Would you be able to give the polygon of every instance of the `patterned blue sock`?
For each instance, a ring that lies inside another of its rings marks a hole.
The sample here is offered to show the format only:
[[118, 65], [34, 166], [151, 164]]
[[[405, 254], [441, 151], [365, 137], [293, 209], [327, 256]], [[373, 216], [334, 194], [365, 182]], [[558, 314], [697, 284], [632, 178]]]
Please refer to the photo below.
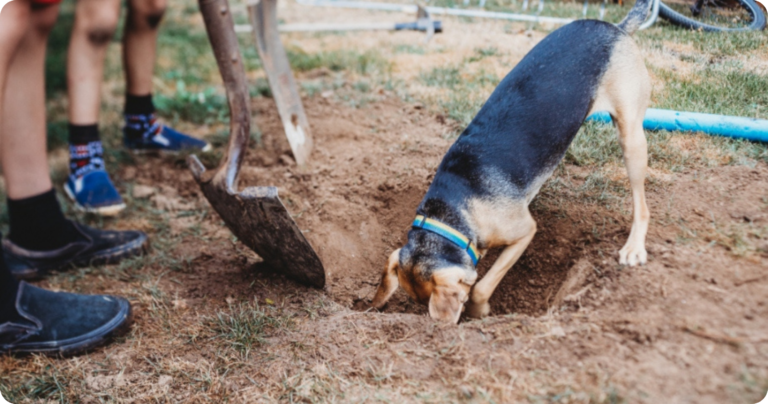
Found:
[[75, 178], [80, 177], [92, 171], [104, 169], [103, 148], [99, 136], [97, 125], [70, 125], [70, 175]]
[[124, 132], [127, 139], [134, 141], [147, 141], [157, 134], [162, 130], [162, 127], [158, 124], [154, 113], [148, 114], [129, 114], [125, 113], [125, 125]]
[[126, 94], [126, 100], [124, 113], [125, 115], [125, 135], [129, 140], [136, 141], [147, 141], [159, 132], [162, 128], [156, 123], [155, 108], [153, 103], [152, 94], [139, 96]]

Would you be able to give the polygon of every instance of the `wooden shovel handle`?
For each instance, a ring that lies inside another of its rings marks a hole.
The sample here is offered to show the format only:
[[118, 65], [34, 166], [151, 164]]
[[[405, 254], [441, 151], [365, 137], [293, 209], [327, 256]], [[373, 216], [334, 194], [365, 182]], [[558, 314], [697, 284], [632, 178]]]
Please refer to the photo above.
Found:
[[231, 193], [236, 193], [239, 172], [250, 137], [250, 123], [251, 117], [249, 91], [230, 8], [228, 0], [199, 0], [199, 5], [205, 24], [207, 32], [226, 90], [230, 111], [230, 134], [227, 151], [212, 181], [216, 184], [223, 184]]

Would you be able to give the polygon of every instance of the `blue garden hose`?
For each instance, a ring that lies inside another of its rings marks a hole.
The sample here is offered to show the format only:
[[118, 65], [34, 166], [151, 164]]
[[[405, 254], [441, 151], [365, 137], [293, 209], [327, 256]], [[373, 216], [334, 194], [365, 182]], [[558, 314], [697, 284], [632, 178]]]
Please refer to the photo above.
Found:
[[[768, 143], [768, 120], [711, 114], [648, 108], [643, 123], [644, 130], [653, 130], [682, 131], [701, 132], [708, 134]], [[612, 122], [609, 113], [600, 111], [590, 115], [586, 120], [608, 123]]]

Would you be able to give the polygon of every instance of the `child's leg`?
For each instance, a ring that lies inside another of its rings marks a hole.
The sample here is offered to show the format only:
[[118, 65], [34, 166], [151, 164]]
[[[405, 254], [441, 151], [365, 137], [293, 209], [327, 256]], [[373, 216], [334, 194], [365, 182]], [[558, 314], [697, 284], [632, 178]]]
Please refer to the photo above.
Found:
[[166, 0], [128, 0], [129, 9], [123, 48], [124, 65], [126, 77], [126, 101], [125, 110], [126, 120], [124, 133], [126, 146], [136, 152], [166, 152], [175, 153], [187, 149], [207, 152], [212, 147], [206, 142], [176, 131], [169, 127], [159, 124], [155, 119], [155, 109], [152, 97], [153, 85], [152, 81], [157, 49], [158, 28], [166, 8]]
[[69, 119], [71, 124], [80, 126], [85, 125], [94, 125], [98, 123], [101, 99], [101, 84], [104, 79], [104, 65], [107, 48], [113, 37], [118, 24], [120, 13], [120, 0], [77, 0], [75, 15], [75, 21], [68, 51], [67, 66], [67, 75], [69, 102]]
[[67, 68], [69, 107], [70, 176], [65, 187], [65, 192], [72, 198], [79, 209], [104, 215], [115, 215], [126, 207], [121, 197], [105, 170], [103, 156], [103, 150], [99, 135], [98, 122], [101, 103], [101, 84], [104, 79], [104, 66], [107, 49], [117, 27], [120, 14], [120, 0], [77, 0], [75, 20], [69, 47]]
[[5, 100], [14, 100], [4, 104], [0, 121], [0, 132], [2, 136], [0, 143], [0, 156], [5, 177], [8, 198], [18, 199], [40, 194], [52, 188], [47, 160], [44, 64], [48, 36], [58, 16], [58, 4], [46, 6], [33, 6], [27, 31], [11, 62], [7, 74], [14, 80], [7, 80], [4, 92]]
[[144, 96], [152, 93], [152, 80], [156, 56], [156, 51], [159, 26], [166, 8], [166, 0], [129, 0], [125, 34], [123, 41], [123, 59], [127, 82], [126, 89], [127, 94], [135, 96]]

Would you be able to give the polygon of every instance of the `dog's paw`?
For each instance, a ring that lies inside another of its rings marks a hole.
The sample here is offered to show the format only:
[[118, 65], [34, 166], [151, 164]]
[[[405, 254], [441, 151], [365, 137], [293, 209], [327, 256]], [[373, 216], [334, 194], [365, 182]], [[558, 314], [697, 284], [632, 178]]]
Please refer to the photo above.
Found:
[[490, 312], [490, 305], [486, 302], [478, 304], [474, 303], [470, 300], [466, 305], [465, 314], [470, 317], [475, 318], [482, 318], [487, 316]]
[[643, 265], [647, 263], [647, 253], [645, 247], [642, 245], [633, 245], [628, 243], [620, 250], [619, 255], [620, 256], [619, 263], [622, 265], [634, 266], [638, 265]]

